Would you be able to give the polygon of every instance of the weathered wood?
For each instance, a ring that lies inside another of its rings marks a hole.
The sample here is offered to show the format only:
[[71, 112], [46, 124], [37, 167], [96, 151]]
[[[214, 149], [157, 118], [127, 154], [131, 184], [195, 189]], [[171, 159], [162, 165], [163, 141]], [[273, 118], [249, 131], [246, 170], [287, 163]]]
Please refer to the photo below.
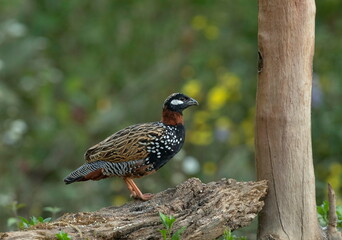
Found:
[[311, 133], [311, 103], [312, 71], [315, 31], [315, 0], [259, 0], [258, 31], [259, 62], [257, 96], [256, 127], [256, 155], [257, 179], [269, 179], [269, 193], [265, 200], [265, 206], [259, 215], [259, 222], [258, 239], [272, 239], [291, 240], [295, 239], [308, 240], [322, 239], [322, 234], [317, 219], [315, 193], [315, 181], [312, 156]]
[[262, 200], [266, 196], [267, 186], [267, 181], [249, 182], [237, 182], [232, 179], [225, 179], [215, 182], [204, 184], [197, 178], [192, 178], [174, 188], [168, 189], [155, 195], [151, 200], [146, 202], [134, 201], [128, 203], [120, 207], [107, 207], [95, 212], [68, 213], [51, 223], [38, 225], [29, 230], [25, 231], [9, 232], [0, 234], [0, 239], [55, 239], [55, 234], [62, 230], [67, 233], [75, 239], [161, 239], [160, 229], [163, 229], [158, 212], [161, 212], [168, 215], [173, 215], [176, 219], [174, 226], [175, 230], [179, 229], [184, 226], [188, 227], [183, 234], [181, 239], [215, 239], [223, 234], [224, 229], [228, 228], [232, 230], [248, 225], [262, 208], [264, 204]]
[[337, 230], [337, 222], [338, 220], [336, 212], [336, 200], [335, 193], [331, 185], [329, 183], [328, 185], [328, 197], [329, 203], [328, 222], [327, 235], [329, 240], [342, 240], [342, 233]]

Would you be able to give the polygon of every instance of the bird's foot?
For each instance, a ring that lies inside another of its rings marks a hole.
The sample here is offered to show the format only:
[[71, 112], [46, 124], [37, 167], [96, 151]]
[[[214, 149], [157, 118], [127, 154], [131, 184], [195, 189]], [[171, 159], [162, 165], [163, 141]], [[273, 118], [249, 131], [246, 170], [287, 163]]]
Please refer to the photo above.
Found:
[[135, 198], [133, 199], [138, 199], [144, 201], [150, 200], [153, 196], [154, 195], [149, 193], [143, 194], [133, 181], [131, 178], [125, 177], [127, 178], [124, 178], [125, 183], [127, 184], [128, 188], [129, 189], [131, 193], [131, 197]]
[[147, 201], [151, 199], [151, 198], [155, 195], [150, 193], [141, 194], [133, 193], [135, 194], [131, 194], [131, 197], [138, 200]]

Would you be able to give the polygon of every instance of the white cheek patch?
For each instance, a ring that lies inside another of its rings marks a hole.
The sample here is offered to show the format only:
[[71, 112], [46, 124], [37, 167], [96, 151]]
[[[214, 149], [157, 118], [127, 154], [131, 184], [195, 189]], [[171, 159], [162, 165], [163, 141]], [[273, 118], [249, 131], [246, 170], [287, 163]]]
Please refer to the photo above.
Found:
[[175, 99], [171, 101], [171, 104], [174, 105], [180, 105], [184, 103], [183, 101], [176, 99]]

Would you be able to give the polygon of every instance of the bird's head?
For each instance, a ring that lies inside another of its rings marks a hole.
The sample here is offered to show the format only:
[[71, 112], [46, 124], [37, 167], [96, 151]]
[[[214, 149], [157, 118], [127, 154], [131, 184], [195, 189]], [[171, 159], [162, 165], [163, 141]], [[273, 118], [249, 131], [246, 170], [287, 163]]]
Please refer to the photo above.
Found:
[[170, 110], [169, 111], [182, 113], [183, 110], [191, 106], [195, 105], [199, 105], [197, 101], [196, 100], [181, 93], [172, 93], [164, 102], [164, 106], [162, 107], [166, 110]]

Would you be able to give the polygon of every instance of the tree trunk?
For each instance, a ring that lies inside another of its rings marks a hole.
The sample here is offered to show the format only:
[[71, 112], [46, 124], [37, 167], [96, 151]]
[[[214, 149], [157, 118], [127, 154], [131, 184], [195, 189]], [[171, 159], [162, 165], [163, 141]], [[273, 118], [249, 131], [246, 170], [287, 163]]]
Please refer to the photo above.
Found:
[[198, 179], [192, 178], [172, 189], [169, 189], [157, 194], [150, 200], [145, 202], [137, 201], [133, 201], [120, 207], [108, 207], [95, 212], [86, 212], [66, 214], [54, 222], [35, 225], [30, 230], [2, 233], [0, 233], [0, 239], [23, 239], [27, 240], [34, 239], [56, 239], [55, 235], [62, 230], [67, 233], [75, 239], [95, 239], [99, 240], [116, 239], [147, 239], [151, 240], [158, 239], [162, 239], [161, 235], [159, 231], [164, 228], [159, 217], [158, 211], [176, 218], [173, 229], [175, 231], [183, 227], [186, 227], [181, 239], [188, 240], [216, 239], [217, 237], [221, 236], [226, 228], [233, 230], [248, 225], [261, 209], [264, 204], [262, 199], [266, 196], [267, 186], [267, 181], [251, 182], [237, 182], [232, 179], [225, 179], [215, 182], [204, 184]]
[[315, 182], [312, 155], [311, 136], [311, 122], [310, 118], [311, 108], [312, 65], [314, 50], [315, 6], [314, 0], [259, 0], [259, 9], [258, 22], [259, 26], [258, 37], [259, 52], [256, 125], [256, 156], [257, 176], [258, 180], [265, 179], [269, 180], [269, 192], [265, 201], [265, 206], [259, 216], [258, 239], [314, 240], [322, 238], [316, 212], [315, 191]]

